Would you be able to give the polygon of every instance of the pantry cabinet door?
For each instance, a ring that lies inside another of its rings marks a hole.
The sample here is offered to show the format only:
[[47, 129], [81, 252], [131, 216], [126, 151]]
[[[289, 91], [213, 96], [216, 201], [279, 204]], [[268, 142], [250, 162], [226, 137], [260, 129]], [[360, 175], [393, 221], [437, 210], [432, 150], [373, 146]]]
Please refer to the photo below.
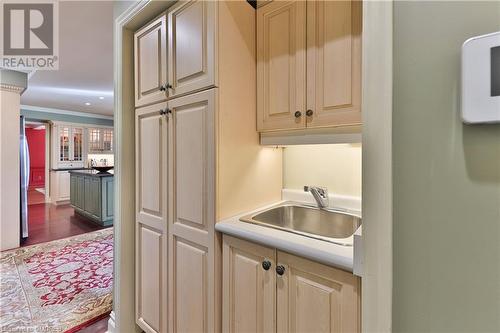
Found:
[[276, 332], [276, 281], [275, 264], [276, 250], [236, 238], [224, 235], [223, 240], [223, 333]]
[[350, 1], [307, 1], [307, 119], [307, 127], [325, 127], [361, 124], [361, 62], [362, 2], [357, 0]]
[[259, 131], [282, 130], [300, 128], [305, 128], [306, 63], [306, 1], [276, 1], [257, 9], [257, 127]]
[[167, 78], [167, 63], [166, 59], [167, 55], [166, 32], [166, 16], [161, 16], [138, 31], [134, 34], [135, 96], [135, 106], [137, 107], [151, 104], [163, 101], [167, 98], [166, 84]]
[[277, 265], [282, 265], [284, 269], [284, 275], [277, 275], [277, 331], [291, 333], [308, 332], [323, 333], [360, 332], [360, 280], [351, 273], [320, 264], [309, 260], [278, 251], [277, 260]]
[[170, 88], [169, 87], [170, 98], [201, 90], [216, 85], [216, 29], [217, 1], [192, 0], [190, 1], [180, 1], [169, 9], [168, 14], [168, 68]]
[[167, 273], [167, 213], [168, 207], [167, 194], [168, 172], [167, 168], [168, 150], [168, 117], [159, 111], [166, 109], [166, 102], [137, 109], [135, 117], [136, 129], [136, 322], [146, 333], [159, 332], [167, 332], [167, 286], [168, 282]]
[[221, 280], [215, 266], [219, 252], [214, 228], [215, 222], [215, 118], [216, 88], [206, 91], [170, 100], [168, 106], [172, 113], [170, 136], [170, 182], [169, 239], [169, 332], [177, 333], [192, 332], [220, 332], [217, 307], [220, 303], [219, 289], [214, 286]]

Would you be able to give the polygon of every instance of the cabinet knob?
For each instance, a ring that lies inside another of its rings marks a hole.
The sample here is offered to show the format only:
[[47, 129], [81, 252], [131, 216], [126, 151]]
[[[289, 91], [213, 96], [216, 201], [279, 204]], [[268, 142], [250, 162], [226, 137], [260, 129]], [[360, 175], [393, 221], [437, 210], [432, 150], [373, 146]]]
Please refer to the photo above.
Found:
[[302, 116], [302, 113], [300, 111], [296, 111], [294, 114], [295, 117], [298, 118]]
[[263, 269], [267, 271], [268, 270], [270, 269], [272, 264], [271, 263], [269, 260], [264, 260], [262, 263], [262, 265]]
[[313, 112], [314, 114], [313, 110], [310, 109], [306, 111], [306, 116], [310, 117], [313, 116]]
[[279, 265], [277, 266], [276, 267], [276, 273], [281, 276], [285, 273], [285, 267], [283, 265]]

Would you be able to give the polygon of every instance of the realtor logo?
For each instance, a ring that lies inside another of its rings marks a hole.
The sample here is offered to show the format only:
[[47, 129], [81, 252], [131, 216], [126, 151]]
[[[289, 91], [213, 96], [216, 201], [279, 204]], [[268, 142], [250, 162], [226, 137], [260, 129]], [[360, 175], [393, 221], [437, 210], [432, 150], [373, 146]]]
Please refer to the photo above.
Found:
[[2, 49], [0, 66], [12, 69], [21, 69], [52, 70], [58, 68], [58, 40], [57, 36], [58, 28], [58, 3], [55, 1], [49, 1], [29, 3], [30, 2], [10, 1], [3, 1], [1, 6], [2, 30], [1, 36], [2, 40]]

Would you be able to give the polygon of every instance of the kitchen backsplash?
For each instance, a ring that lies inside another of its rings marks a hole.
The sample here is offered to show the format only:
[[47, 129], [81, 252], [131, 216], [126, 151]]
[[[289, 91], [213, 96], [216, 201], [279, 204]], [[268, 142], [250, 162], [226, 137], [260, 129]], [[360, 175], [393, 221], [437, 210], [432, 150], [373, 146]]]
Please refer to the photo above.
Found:
[[283, 187], [286, 189], [302, 189], [304, 185], [315, 185], [328, 187], [329, 192], [339, 195], [343, 195], [361, 197], [361, 165], [362, 161], [361, 156], [361, 144], [324, 144], [322, 145], [307, 145], [287, 146], [283, 152]]
[[106, 164], [110, 166], [114, 166], [114, 155], [112, 154], [88, 154], [88, 160], [89, 162], [92, 158], [93, 159], [96, 161], [97, 161], [97, 165], [103, 165], [103, 160], [106, 160], [107, 162]]

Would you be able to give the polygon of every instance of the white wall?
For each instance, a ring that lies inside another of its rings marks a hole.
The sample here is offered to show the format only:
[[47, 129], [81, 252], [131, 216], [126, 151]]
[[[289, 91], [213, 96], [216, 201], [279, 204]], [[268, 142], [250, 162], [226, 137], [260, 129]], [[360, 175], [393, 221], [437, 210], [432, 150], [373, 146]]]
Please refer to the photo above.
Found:
[[289, 146], [283, 149], [283, 187], [289, 189], [302, 189], [304, 185], [316, 185], [328, 187], [330, 193], [361, 197], [361, 144], [325, 144], [323, 145], [311, 145]]
[[19, 121], [20, 117], [20, 97], [19, 92], [13, 92], [0, 89], [0, 250], [4, 250], [19, 247], [20, 237], [20, 185], [19, 162], [19, 149], [20, 145], [19, 141], [20, 129]]

